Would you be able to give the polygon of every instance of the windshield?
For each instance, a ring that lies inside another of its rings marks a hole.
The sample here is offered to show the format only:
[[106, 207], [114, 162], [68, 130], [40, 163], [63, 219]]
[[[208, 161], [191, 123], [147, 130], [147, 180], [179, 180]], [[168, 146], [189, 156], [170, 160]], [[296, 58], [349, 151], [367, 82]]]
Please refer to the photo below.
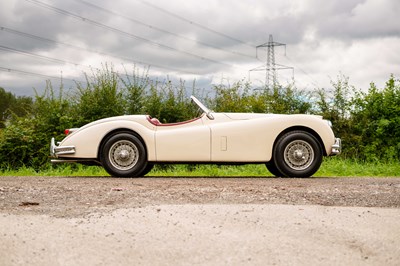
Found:
[[213, 120], [214, 118], [211, 113], [213, 112], [210, 110], [198, 100], [195, 96], [191, 96], [191, 100], [206, 114], [209, 119]]

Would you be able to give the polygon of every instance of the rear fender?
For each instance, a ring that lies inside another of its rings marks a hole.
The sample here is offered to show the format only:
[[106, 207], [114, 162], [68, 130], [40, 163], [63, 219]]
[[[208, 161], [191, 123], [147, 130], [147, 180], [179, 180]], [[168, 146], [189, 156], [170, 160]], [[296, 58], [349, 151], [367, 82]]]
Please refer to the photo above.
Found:
[[155, 131], [136, 122], [128, 121], [109, 121], [103, 123], [95, 124], [91, 126], [86, 126], [76, 131], [60, 142], [59, 146], [75, 146], [75, 154], [61, 156], [68, 158], [97, 158], [103, 139], [113, 132], [128, 130], [136, 133], [143, 140], [144, 144], [147, 148], [148, 158], [149, 161], [155, 161], [155, 144], [154, 146]]

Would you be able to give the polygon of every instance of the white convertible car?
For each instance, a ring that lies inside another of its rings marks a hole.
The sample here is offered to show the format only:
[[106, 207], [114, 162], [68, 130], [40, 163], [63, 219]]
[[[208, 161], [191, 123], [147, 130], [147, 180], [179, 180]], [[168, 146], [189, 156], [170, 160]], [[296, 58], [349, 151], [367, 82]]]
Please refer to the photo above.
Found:
[[292, 115], [241, 113], [215, 113], [208, 109], [196, 98], [192, 96], [192, 100], [202, 112], [200, 116], [184, 122], [162, 124], [158, 120], [147, 115], [130, 115], [114, 117], [98, 120], [79, 128], [66, 130], [67, 136], [57, 145], [52, 137], [50, 150], [53, 163], [62, 162], [95, 163], [103, 166], [110, 175], [120, 177], [131, 177], [144, 176], [158, 163], [179, 163], [190, 164], [194, 163], [231, 164], [264, 164], [273, 175], [283, 177], [310, 177], [320, 168], [323, 156], [330, 156], [339, 154], [341, 150], [341, 142], [339, 138], [335, 138], [330, 121], [323, 120], [321, 116], [307, 115]]

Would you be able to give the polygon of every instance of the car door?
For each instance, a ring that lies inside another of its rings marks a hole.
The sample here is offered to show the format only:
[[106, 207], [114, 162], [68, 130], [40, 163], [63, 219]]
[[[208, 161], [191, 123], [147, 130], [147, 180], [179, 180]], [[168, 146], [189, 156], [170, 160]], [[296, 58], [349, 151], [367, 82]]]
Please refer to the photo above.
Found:
[[266, 161], [268, 157], [267, 154], [268, 148], [270, 147], [271, 143], [266, 136], [267, 128], [265, 124], [256, 119], [238, 120], [227, 119], [224, 121], [216, 115], [216, 119], [221, 123], [210, 123], [209, 125], [212, 133], [211, 136], [211, 161], [216, 162], [259, 162]]
[[169, 124], [163, 124], [157, 127], [155, 135], [156, 156], [157, 161], [164, 162], [209, 162], [211, 158], [211, 135], [209, 126], [203, 124], [203, 118], [199, 118], [188, 122]]

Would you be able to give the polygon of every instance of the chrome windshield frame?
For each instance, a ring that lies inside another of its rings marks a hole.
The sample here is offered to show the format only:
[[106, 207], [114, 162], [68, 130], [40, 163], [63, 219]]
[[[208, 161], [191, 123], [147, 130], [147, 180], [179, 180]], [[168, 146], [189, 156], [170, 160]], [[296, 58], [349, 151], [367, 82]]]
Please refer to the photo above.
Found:
[[202, 110], [210, 120], [214, 120], [214, 116], [212, 115], [212, 111], [209, 109], [203, 104], [194, 96], [192, 94], [191, 99], [201, 110], [202, 108]]

